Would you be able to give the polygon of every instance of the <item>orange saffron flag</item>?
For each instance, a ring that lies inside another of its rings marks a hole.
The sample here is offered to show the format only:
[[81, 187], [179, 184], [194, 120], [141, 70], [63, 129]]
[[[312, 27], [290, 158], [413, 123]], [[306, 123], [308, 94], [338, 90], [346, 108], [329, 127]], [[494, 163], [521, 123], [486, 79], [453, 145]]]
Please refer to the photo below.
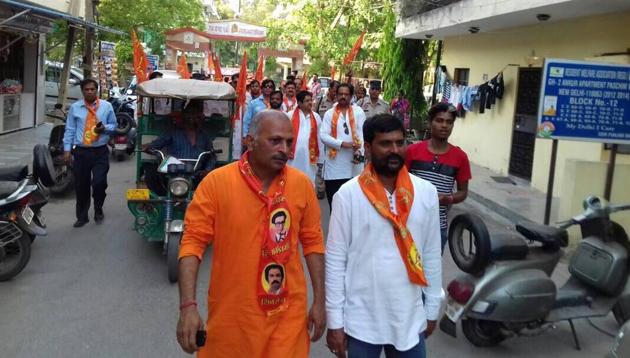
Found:
[[302, 78], [300, 91], [307, 91], [308, 89], [307, 85], [308, 77], [308, 73], [309, 72], [305, 71]]
[[335, 80], [335, 75], [336, 73], [334, 64], [332, 65], [331, 66], [330, 74], [331, 80]]
[[223, 76], [221, 72], [221, 67], [220, 60], [217, 54], [213, 53], [212, 55], [214, 63], [214, 81], [217, 81], [222, 82], [223, 80]]
[[236, 102], [237, 108], [233, 117], [233, 121], [241, 119], [241, 114], [244, 113], [244, 109], [246, 100], [246, 89], [247, 81], [245, 80], [247, 77], [247, 54], [244, 50], [239, 73], [239, 80], [236, 88], [237, 100]]
[[264, 58], [261, 53], [260, 55], [259, 53], [258, 60], [257, 69], [255, 75], [255, 81], [256, 79], [259, 83], [262, 82], [264, 75]]
[[138, 84], [143, 82], [143, 81], [147, 80], [147, 75], [148, 61], [143, 48], [137, 37], [137, 36], [134, 30], [132, 30], [131, 33], [133, 52], [133, 58], [134, 72], [136, 76]]
[[191, 75], [188, 69], [187, 62], [185, 54], [182, 54], [182, 55], [179, 60], [179, 62], [177, 68], [177, 73], [184, 79], [190, 79]]
[[207, 58], [208, 72], [209, 75], [211, 71], [213, 71], [214, 66], [213, 57], [212, 59], [212, 54], [209, 52], [206, 53]]
[[355, 43], [353, 47], [349, 53], [346, 56], [343, 61], [344, 66], [345, 65], [350, 64], [353, 62], [357, 55], [361, 47], [365, 33], [367, 32], [363, 31]]

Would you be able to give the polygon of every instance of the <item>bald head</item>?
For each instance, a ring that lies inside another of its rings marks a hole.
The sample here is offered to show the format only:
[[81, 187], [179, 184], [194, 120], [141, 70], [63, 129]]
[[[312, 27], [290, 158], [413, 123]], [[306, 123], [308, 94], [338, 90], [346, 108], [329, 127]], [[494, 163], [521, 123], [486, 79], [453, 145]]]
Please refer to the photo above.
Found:
[[283, 112], [269, 109], [265, 109], [265, 110], [258, 112], [253, 118], [250, 125], [249, 131], [249, 135], [255, 138], [259, 133], [262, 126], [263, 122], [270, 121], [274, 121], [287, 122], [290, 126], [290, 121], [287, 115]]
[[249, 131], [248, 138], [250, 142], [250, 160], [252, 164], [261, 169], [271, 172], [277, 172], [283, 168], [288, 160], [289, 152], [291, 150], [293, 141], [293, 128], [288, 117], [284, 112], [273, 110], [265, 110], [256, 114], [252, 120]]

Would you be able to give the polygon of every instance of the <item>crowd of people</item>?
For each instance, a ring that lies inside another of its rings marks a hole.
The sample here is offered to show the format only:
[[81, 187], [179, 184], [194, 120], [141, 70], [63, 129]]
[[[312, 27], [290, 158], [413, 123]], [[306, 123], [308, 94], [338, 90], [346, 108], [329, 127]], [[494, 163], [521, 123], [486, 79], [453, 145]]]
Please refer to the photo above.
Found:
[[[178, 341], [185, 351], [203, 357], [257, 356], [262, 357], [307, 357], [311, 342], [319, 340], [327, 329], [326, 342], [332, 354], [338, 357], [379, 357], [384, 349], [387, 356], [408, 357], [426, 357], [425, 341], [434, 331], [443, 295], [441, 276], [441, 256], [446, 240], [446, 214], [450, 206], [464, 200], [471, 175], [467, 156], [462, 150], [448, 142], [456, 117], [455, 108], [441, 102], [430, 109], [428, 116], [431, 139], [407, 146], [405, 135], [408, 124], [409, 103], [402, 94], [390, 105], [380, 98], [380, 82], [372, 82], [368, 90], [332, 80], [326, 94], [317, 96], [312, 91], [302, 90], [297, 78], [287, 78], [278, 90], [273, 80], [249, 82], [250, 98], [243, 120], [243, 154], [239, 161], [215, 170], [200, 184], [188, 209], [180, 252], [180, 317], [177, 330]], [[209, 312], [206, 323], [198, 313], [196, 297], [197, 273], [207, 246], [213, 246], [212, 270], [207, 301]], [[323, 238], [321, 218], [316, 193], [322, 180], [331, 213], [327, 240]], [[314, 295], [311, 307], [307, 310], [306, 279], [299, 252], [305, 257]], [[195, 339], [202, 330], [208, 333], [203, 346]]]
[[[457, 116], [455, 108], [443, 102], [434, 106], [427, 112], [431, 139], [407, 146], [405, 135], [409, 104], [402, 93], [391, 106], [380, 98], [380, 82], [372, 82], [368, 92], [334, 80], [324, 96], [303, 89], [297, 78], [288, 78], [279, 90], [271, 79], [249, 82], [250, 97], [243, 120], [244, 149], [240, 160], [211, 171], [199, 185], [187, 210], [179, 255], [180, 318], [177, 329], [178, 344], [188, 353], [198, 352], [198, 357], [308, 357], [310, 342], [319, 340], [327, 330], [326, 341], [331, 353], [338, 357], [379, 357], [383, 349], [389, 357], [426, 357], [425, 341], [435, 328], [443, 293], [441, 275], [441, 256], [447, 238], [446, 215], [450, 206], [465, 200], [471, 175], [467, 155], [448, 141]], [[77, 183], [76, 228], [87, 224], [92, 192], [97, 222], [102, 222], [108, 164], [106, 143], [116, 124], [110, 104], [96, 98], [97, 85], [92, 79], [81, 82], [84, 99], [70, 106], [63, 145], [68, 163], [73, 160]], [[213, 246], [207, 320], [204, 324], [197, 308], [196, 290], [199, 265], [208, 246]], [[324, 241], [317, 191], [321, 180], [331, 209], [328, 236]], [[307, 311], [306, 279], [299, 253], [305, 258], [313, 291], [313, 302]], [[183, 130], [152, 145], [190, 141], [189, 131]], [[201, 332], [208, 332], [205, 341], [198, 339]], [[196, 114], [185, 112], [193, 124]]]

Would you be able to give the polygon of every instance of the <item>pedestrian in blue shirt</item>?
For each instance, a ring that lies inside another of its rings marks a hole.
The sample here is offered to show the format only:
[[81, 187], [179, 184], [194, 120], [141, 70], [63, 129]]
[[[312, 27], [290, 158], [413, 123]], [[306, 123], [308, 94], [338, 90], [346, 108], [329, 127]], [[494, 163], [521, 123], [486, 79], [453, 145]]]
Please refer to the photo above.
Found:
[[76, 221], [73, 226], [79, 228], [89, 222], [88, 213], [90, 206], [90, 194], [94, 199], [94, 219], [98, 224], [104, 220], [103, 206], [106, 195], [107, 181], [107, 176], [109, 169], [109, 151], [107, 147], [109, 136], [117, 126], [116, 117], [110, 103], [106, 101], [102, 101], [97, 97], [98, 85], [94, 79], [85, 79], [80, 83], [83, 99], [72, 104], [67, 115], [64, 139], [64, 159], [67, 164], [74, 162], [74, 168], [76, 199]]
[[243, 120], [243, 140], [247, 136], [252, 118], [259, 112], [263, 110], [271, 108], [270, 105], [270, 97], [271, 93], [275, 90], [275, 84], [273, 80], [269, 79], [265, 79], [262, 83], [262, 94], [260, 97], [253, 99], [249, 104]]

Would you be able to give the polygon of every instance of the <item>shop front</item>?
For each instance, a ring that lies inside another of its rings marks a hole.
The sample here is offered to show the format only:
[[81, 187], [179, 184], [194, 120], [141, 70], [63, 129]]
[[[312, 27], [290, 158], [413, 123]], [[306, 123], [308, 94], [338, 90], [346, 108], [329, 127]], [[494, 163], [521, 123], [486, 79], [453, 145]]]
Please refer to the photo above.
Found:
[[[124, 33], [83, 20], [82, 15], [68, 6], [77, 2], [70, 2], [43, 0], [20, 1], [10, 0], [0, 0], [0, 135], [22, 129], [33, 127], [44, 122], [45, 118], [45, 75], [46, 35], [53, 31], [54, 22], [58, 20], [65, 21], [71, 26], [82, 29], [93, 28], [98, 31], [104, 31], [120, 34]], [[65, 6], [69, 8], [65, 12], [60, 10]]]
[[[35, 126], [44, 120], [42, 103], [44, 99], [42, 90], [44, 85], [43, 66], [44, 59], [45, 33], [48, 27], [48, 22], [35, 18], [17, 18], [3, 24], [0, 28], [0, 134]], [[0, 19], [8, 19], [14, 15], [12, 9], [0, 5]]]

